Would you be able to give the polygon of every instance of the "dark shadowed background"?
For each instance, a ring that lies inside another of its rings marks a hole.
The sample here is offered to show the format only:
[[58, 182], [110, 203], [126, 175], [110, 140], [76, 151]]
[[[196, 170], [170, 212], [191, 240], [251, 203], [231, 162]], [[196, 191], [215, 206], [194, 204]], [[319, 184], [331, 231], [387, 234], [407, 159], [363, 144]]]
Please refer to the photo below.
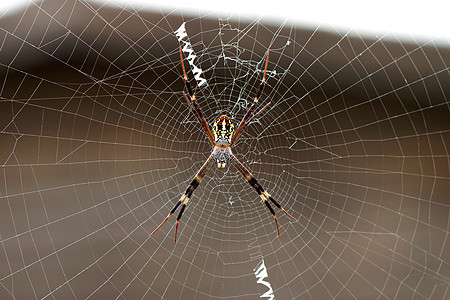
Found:
[[[275, 299], [443, 299], [449, 296], [450, 258], [449, 219], [450, 199], [450, 44], [358, 35], [354, 31], [301, 26], [295, 22], [260, 18], [222, 18], [215, 14], [195, 16], [166, 12], [99, 6], [89, 2], [69, 0], [34, 3], [0, 19], [0, 299], [257, 299], [272, 288]], [[258, 107], [272, 103], [247, 129], [233, 149], [235, 154], [285, 209], [300, 221], [296, 223], [276, 209], [281, 236], [277, 238], [275, 223], [255, 191], [243, 179], [232, 164], [223, 169], [212, 168], [194, 194], [180, 222], [177, 242], [174, 246], [175, 214], [149, 239], [149, 234], [162, 222], [212, 150], [209, 143], [183, 97], [179, 43], [174, 33], [183, 22], [208, 86], [199, 88], [188, 71], [198, 102], [209, 124], [222, 114], [230, 115], [237, 125], [251, 103], [262, 77], [266, 53], [270, 49], [266, 86]], [[254, 274], [263, 261], [268, 275]]]

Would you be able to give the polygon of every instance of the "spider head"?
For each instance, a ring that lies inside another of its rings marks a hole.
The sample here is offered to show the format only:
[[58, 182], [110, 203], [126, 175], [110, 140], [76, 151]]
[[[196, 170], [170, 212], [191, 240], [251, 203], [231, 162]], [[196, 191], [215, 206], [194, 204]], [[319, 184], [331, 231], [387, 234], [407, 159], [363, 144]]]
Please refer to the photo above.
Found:
[[216, 144], [221, 145], [228, 145], [231, 143], [231, 139], [234, 132], [234, 125], [229, 117], [225, 115], [221, 115], [216, 121], [213, 126], [213, 131], [215, 142]]

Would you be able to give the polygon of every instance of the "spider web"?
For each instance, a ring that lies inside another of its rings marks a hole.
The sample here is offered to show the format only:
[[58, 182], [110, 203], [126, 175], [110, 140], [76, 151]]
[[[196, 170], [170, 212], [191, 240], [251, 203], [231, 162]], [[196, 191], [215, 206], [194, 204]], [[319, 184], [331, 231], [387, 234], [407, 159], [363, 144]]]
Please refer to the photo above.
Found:
[[[228, 18], [215, 14], [193, 15], [176, 11], [148, 10], [131, 6], [103, 6], [97, 2], [75, 1], [34, 1], [0, 20], [0, 299], [327, 299], [442, 299], [449, 297], [450, 109], [449, 43], [398, 39], [394, 34], [360, 36], [356, 30], [302, 26], [291, 20], [277, 21], [250, 17]], [[196, 57], [193, 61], [201, 69], [207, 85], [197, 86], [190, 65], [186, 64], [199, 104], [209, 124], [224, 113], [238, 123], [248, 109], [262, 77], [266, 53], [270, 49], [266, 86], [258, 106], [272, 103], [246, 130], [232, 150], [289, 214], [300, 220], [297, 224], [278, 211], [279, 239], [272, 217], [253, 190], [231, 164], [224, 169], [211, 168], [194, 194], [180, 222], [177, 242], [174, 246], [175, 215], [149, 239], [149, 235], [166, 216], [211, 152], [210, 144], [182, 95], [184, 89], [176, 31], [183, 23]]]

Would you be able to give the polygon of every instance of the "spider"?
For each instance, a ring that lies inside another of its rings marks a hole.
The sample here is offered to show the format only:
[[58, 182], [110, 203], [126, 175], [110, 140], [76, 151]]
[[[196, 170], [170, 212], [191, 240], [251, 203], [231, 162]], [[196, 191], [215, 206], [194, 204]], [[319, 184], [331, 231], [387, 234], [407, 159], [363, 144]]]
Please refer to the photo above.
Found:
[[279, 236], [279, 228], [275, 212], [269, 202], [270, 201], [294, 221], [299, 222], [283, 209], [279, 203], [266, 191], [263, 188], [257, 180], [240, 161], [236, 158], [232, 152], [232, 147], [248, 125], [271, 103], [266, 104], [259, 112], [249, 119], [256, 105], [265, 85], [265, 79], [269, 56], [269, 51], [267, 51], [267, 56], [262, 81], [251, 106], [234, 133], [234, 125], [229, 117], [225, 115], [220, 116], [213, 125], [213, 132], [211, 132], [196, 101], [195, 95], [188, 80], [185, 69], [181, 47], [180, 48], [180, 56], [184, 76], [185, 86], [188, 92], [189, 98], [183, 90], [183, 94], [195, 116], [200, 123], [202, 127], [213, 147], [212, 153], [196, 174], [184, 193], [165, 219], [150, 235], [151, 236], [162, 226], [177, 209], [181, 205], [182, 205], [176, 221], [175, 242], [176, 245], [177, 237], [178, 223], [193, 193], [200, 183], [208, 170], [212, 166], [211, 161], [216, 160], [218, 168], [225, 168], [227, 161], [232, 161], [237, 169], [248, 183], [254, 188], [261, 198], [274, 218], [277, 230], [278, 238]]

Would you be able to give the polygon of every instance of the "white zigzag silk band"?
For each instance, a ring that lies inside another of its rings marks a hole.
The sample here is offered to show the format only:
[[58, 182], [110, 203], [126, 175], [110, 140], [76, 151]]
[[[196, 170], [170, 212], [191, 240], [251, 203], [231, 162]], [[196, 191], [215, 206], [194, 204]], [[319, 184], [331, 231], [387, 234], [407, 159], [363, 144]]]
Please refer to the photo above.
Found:
[[205, 78], [201, 77], [203, 72], [201, 68], [197, 67], [194, 63], [196, 56], [195, 54], [192, 46], [188, 39], [185, 26], [185, 22], [173, 33], [175, 33], [178, 39], [178, 41], [183, 43], [182, 51], [186, 54], [186, 58], [192, 68], [192, 72], [193, 72], [195, 80], [197, 81], [198, 86], [208, 85], [207, 84], [207, 82]]
[[268, 275], [267, 269], [264, 263], [263, 259], [262, 261], [256, 269], [254, 273], [257, 280], [258, 278], [257, 283], [265, 285], [268, 289], [264, 294], [259, 297], [261, 298], [268, 298], [268, 300], [275, 300], [272, 287], [271, 286], [269, 282], [264, 280]]

